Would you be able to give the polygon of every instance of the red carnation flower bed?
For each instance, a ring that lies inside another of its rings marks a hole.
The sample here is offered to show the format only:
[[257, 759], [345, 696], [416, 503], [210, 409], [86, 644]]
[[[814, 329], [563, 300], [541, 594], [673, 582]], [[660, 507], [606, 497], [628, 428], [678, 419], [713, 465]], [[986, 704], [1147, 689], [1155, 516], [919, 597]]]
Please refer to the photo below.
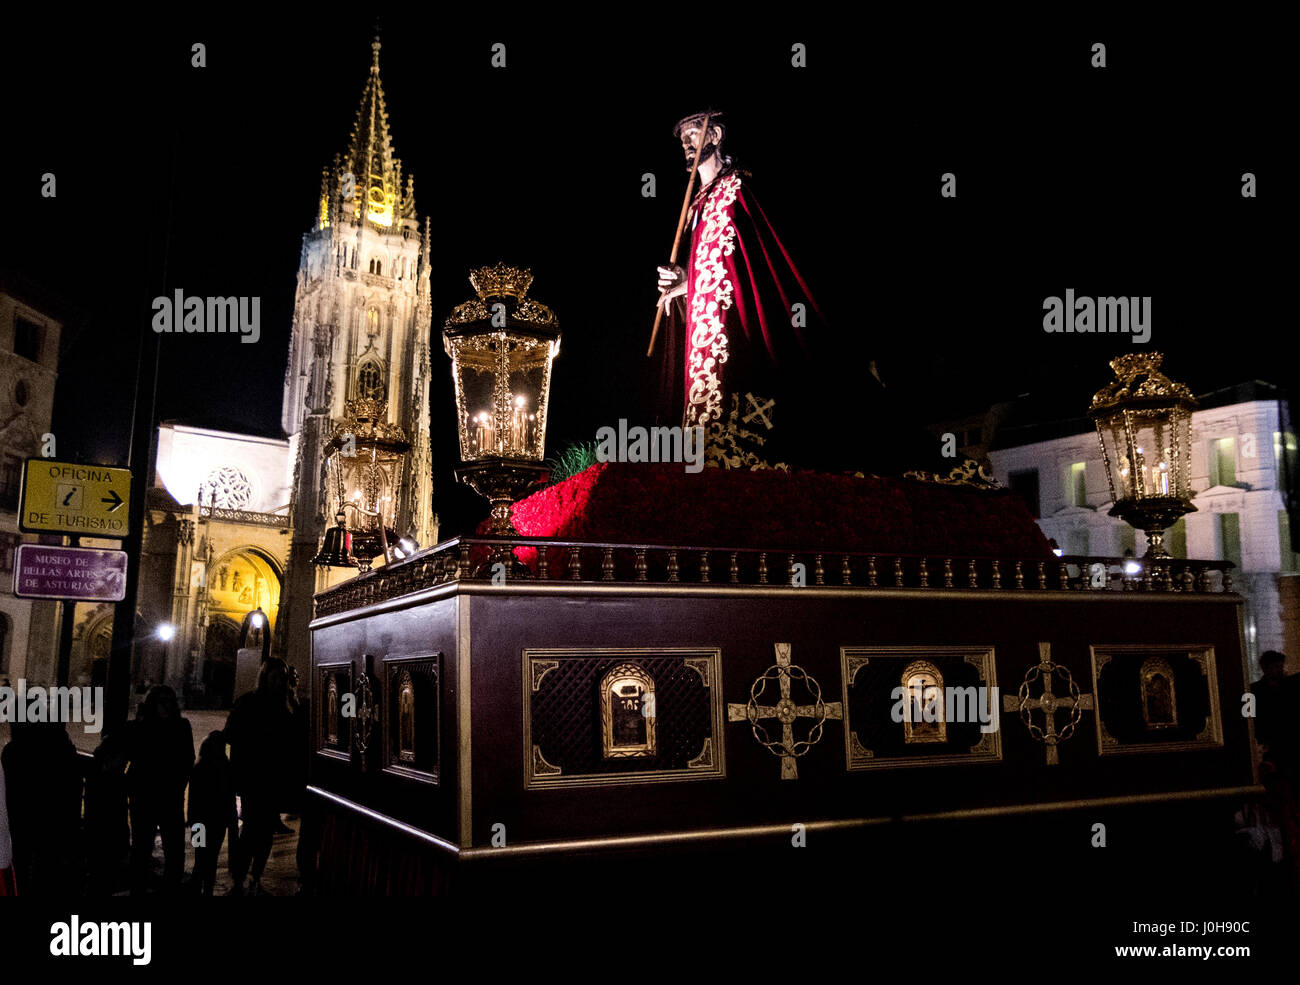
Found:
[[[512, 514], [515, 527], [522, 536], [571, 540], [729, 548], [760, 548], [831, 553], [852, 552], [963, 558], [1051, 558], [1049, 544], [1020, 498], [1006, 490], [991, 491], [890, 478], [861, 478], [820, 474], [708, 469], [689, 475], [681, 465], [602, 463], [516, 502]], [[536, 555], [530, 549], [521, 560], [531, 563]]]

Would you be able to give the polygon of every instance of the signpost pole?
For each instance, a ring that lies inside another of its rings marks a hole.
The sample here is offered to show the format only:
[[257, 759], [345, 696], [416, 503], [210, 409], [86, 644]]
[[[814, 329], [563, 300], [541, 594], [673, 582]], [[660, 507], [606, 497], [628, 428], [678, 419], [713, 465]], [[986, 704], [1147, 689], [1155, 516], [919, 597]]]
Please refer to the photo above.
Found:
[[[148, 316], [141, 316], [135, 399], [128, 466], [131, 470], [128, 530], [122, 546], [128, 555], [124, 600], [115, 606], [112, 641], [105, 690], [106, 730], [115, 730], [127, 722], [131, 703], [132, 660], [135, 638], [138, 589], [141, 563], [146, 491], [151, 478], [154, 443], [154, 418], [158, 362], [158, 335], [148, 340]], [[152, 357], [146, 365], [146, 352], [150, 348]]]
[[[69, 686], [71, 646], [74, 627], [76, 602], [72, 600], [65, 600], [61, 603], [62, 615], [56, 678], [56, 685], [62, 687]], [[81, 539], [79, 535], [71, 535], [71, 547], [79, 547]]]

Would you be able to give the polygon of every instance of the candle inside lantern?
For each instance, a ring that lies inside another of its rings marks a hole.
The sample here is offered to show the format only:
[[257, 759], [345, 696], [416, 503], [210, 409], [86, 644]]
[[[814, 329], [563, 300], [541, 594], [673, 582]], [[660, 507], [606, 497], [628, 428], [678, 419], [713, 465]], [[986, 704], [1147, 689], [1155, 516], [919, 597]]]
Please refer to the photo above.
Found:
[[470, 456], [475, 457], [494, 453], [495, 430], [493, 414], [483, 410], [473, 418], [469, 430]]

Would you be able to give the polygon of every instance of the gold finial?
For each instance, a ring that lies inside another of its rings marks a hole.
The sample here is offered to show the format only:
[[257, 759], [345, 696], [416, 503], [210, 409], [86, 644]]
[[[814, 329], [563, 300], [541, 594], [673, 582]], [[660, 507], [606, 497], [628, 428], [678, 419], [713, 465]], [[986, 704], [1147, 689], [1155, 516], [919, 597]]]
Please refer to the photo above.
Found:
[[525, 268], [518, 268], [499, 263], [492, 267], [482, 267], [471, 271], [469, 279], [480, 299], [509, 297], [521, 302], [524, 298], [533, 278], [531, 271]]
[[1117, 379], [1097, 392], [1092, 399], [1091, 410], [1108, 408], [1127, 400], [1138, 399], [1156, 399], [1180, 401], [1195, 407], [1196, 401], [1187, 385], [1172, 380], [1160, 370], [1164, 354], [1155, 351], [1142, 353], [1128, 353], [1111, 360], [1110, 365]]
[[372, 74], [378, 74], [379, 68], [379, 53], [381, 46], [379, 35], [376, 32], [372, 45]]

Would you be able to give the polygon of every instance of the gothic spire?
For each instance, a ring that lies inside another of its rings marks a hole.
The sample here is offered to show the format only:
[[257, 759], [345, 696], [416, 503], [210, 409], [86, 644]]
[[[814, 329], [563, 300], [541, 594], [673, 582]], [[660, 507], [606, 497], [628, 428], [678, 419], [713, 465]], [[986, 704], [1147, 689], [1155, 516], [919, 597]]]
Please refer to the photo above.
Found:
[[400, 180], [400, 162], [394, 156], [379, 68], [380, 41], [377, 35], [372, 43], [372, 62], [344, 160], [345, 170], [354, 174], [356, 198], [355, 218], [364, 218], [382, 227], [392, 227], [395, 219], [403, 214], [403, 191]]

